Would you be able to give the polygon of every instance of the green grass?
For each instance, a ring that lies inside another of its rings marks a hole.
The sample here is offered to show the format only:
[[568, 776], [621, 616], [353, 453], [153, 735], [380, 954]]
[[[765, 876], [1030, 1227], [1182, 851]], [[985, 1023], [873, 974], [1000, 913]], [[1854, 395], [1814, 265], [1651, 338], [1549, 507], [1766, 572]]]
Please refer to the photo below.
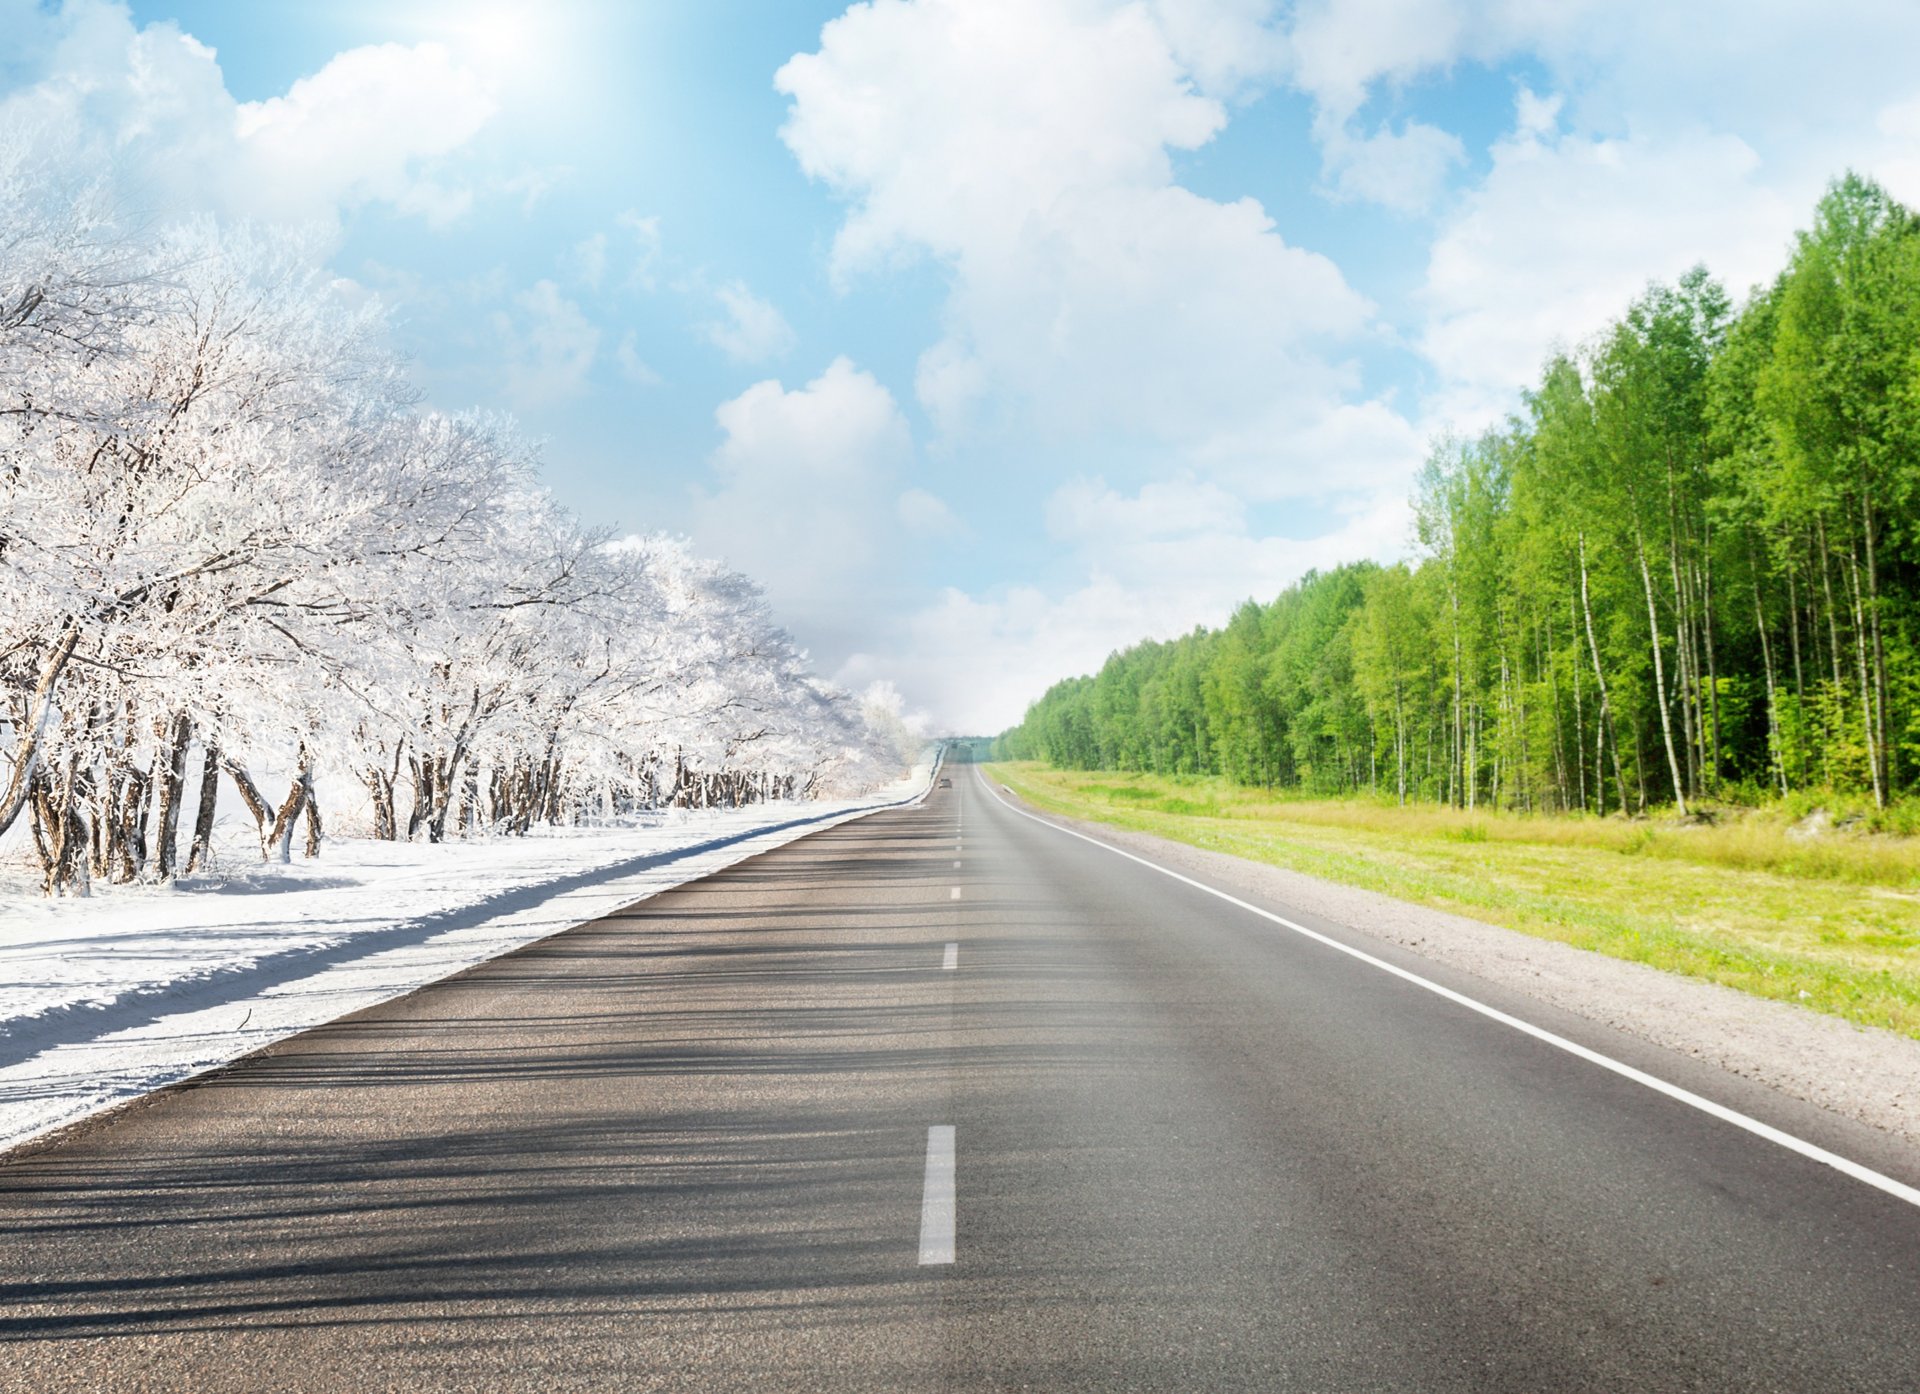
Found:
[[987, 771], [1040, 808], [1127, 828], [1381, 892], [1609, 955], [1700, 978], [1920, 1038], [1920, 840], [1869, 831], [1864, 820], [1842, 830], [1806, 818], [1814, 809], [1715, 810], [1713, 822], [1550, 816], [1399, 806], [1368, 799], [1289, 799], [1211, 779], [1058, 771], [1037, 764], [1002, 764]]

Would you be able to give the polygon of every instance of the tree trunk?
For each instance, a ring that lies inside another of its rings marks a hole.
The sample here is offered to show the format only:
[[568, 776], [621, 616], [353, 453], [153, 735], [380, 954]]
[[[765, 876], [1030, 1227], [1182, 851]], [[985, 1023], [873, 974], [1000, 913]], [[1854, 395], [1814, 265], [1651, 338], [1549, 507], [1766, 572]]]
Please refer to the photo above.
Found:
[[[1577, 612], [1569, 616], [1576, 633], [1573, 640], [1577, 654], [1570, 666], [1575, 731], [1572, 746], [1577, 792], [1581, 811], [1604, 811], [1604, 789], [1597, 801], [1598, 808], [1589, 802], [1584, 751], [1584, 703], [1581, 679], [1581, 666], [1577, 659], [1578, 639], [1577, 634], [1579, 617]], [[1596, 764], [1596, 777], [1604, 785], [1604, 773]]]
[[1643, 540], [1637, 528], [1635, 534], [1636, 554], [1642, 578], [1649, 619], [1656, 697], [1665, 749], [1678, 811], [1683, 818], [1687, 816], [1686, 793], [1673, 736], [1664, 672], [1661, 637], [1658, 625], [1654, 593]]
[[411, 776], [412, 801], [406, 839], [411, 842], [417, 835], [429, 816], [433, 798], [433, 778], [434, 762], [432, 756], [423, 754], [408, 757]]
[[213, 740], [207, 739], [200, 781], [195, 823], [186, 869], [189, 876], [208, 863], [211, 852], [210, 842], [216, 813], [219, 771], [219, 751]]
[[263, 861], [267, 859], [269, 843], [268, 831], [273, 814], [270, 806], [246, 770], [234, 760], [222, 756], [221, 766], [228, 774], [255, 823]]
[[93, 831], [78, 806], [81, 770], [76, 756], [69, 759], [67, 771], [57, 786], [50, 780], [40, 779], [32, 786], [36, 792], [36, 816], [44, 832], [35, 840], [40, 846], [44, 870], [43, 893], [48, 896], [67, 895], [84, 898], [90, 895], [90, 869], [88, 851]]
[[171, 881], [176, 873], [176, 853], [180, 809], [184, 798], [187, 753], [191, 735], [191, 723], [185, 712], [178, 714], [168, 728], [166, 749], [162, 753], [155, 855], [156, 876], [163, 883]]
[[1463, 681], [1463, 647], [1460, 632], [1459, 605], [1457, 589], [1449, 577], [1449, 592], [1454, 653], [1453, 678], [1453, 761], [1457, 774], [1450, 772], [1450, 801], [1459, 807], [1466, 798], [1462, 786], [1466, 772], [1466, 757], [1462, 685]]
[[1887, 738], [1888, 708], [1888, 691], [1884, 643], [1880, 611], [1877, 560], [1876, 520], [1872, 509], [1871, 494], [1863, 477], [1860, 492], [1867, 586], [1866, 609], [1871, 639], [1874, 676], [1874, 714], [1880, 763], [1877, 773], [1879, 786], [1891, 797], [1895, 772], [1894, 751]]
[[379, 840], [394, 841], [397, 837], [397, 828], [393, 800], [393, 789], [384, 769], [379, 767], [370, 767], [365, 771], [364, 778], [372, 799], [374, 818], [374, 837]]
[[1406, 801], [1406, 761], [1405, 746], [1406, 742], [1405, 719], [1402, 684], [1396, 676], [1395, 685], [1395, 718], [1398, 803], [1404, 808]]
[[118, 844], [120, 864], [114, 879], [121, 884], [134, 883], [143, 871], [148, 855], [146, 825], [154, 779], [147, 773], [130, 767], [126, 772], [126, 780], [120, 810]]
[[1797, 591], [1797, 563], [1790, 557], [1786, 572], [1788, 587], [1788, 630], [1795, 683], [1796, 716], [1793, 749], [1795, 757], [1792, 781], [1797, 784], [1805, 783], [1806, 773], [1804, 750], [1806, 721], [1804, 667], [1800, 634], [1800, 607]]
[[1781, 795], [1784, 799], [1788, 792], [1781, 738], [1777, 691], [1761, 591], [1758, 563], [1750, 543], [1749, 548], [1756, 627], [1762, 650], [1767, 696], [1769, 749]]
[[71, 622], [44, 661], [26, 712], [26, 720], [17, 727], [18, 744], [15, 749], [8, 787], [0, 797], [0, 836], [9, 829], [27, 803], [34, 774], [38, 766], [46, 725], [54, 710], [57, 684], [80, 640], [80, 628]]
[[1862, 704], [1862, 722], [1867, 751], [1871, 789], [1876, 808], [1885, 808], [1886, 793], [1881, 776], [1882, 765], [1876, 730], [1876, 703], [1869, 669], [1868, 650], [1868, 637], [1858, 559], [1851, 545], [1846, 558], [1853, 605], [1855, 648]]
[[1701, 585], [1703, 601], [1703, 616], [1702, 631], [1706, 655], [1711, 736], [1707, 764], [1708, 792], [1716, 792], [1719, 781], [1718, 765], [1722, 747], [1721, 717], [1718, 696], [1717, 660], [1714, 642], [1712, 570], [1711, 552], [1709, 548], [1701, 566]]
[[1611, 741], [1614, 773], [1623, 817], [1628, 814], [1628, 798], [1617, 737], [1614, 728], [1609, 695], [1594, 629], [1590, 599], [1584, 537], [1583, 531], [1579, 536], [1580, 596], [1586, 636], [1595, 673], [1599, 704], [1596, 726], [1596, 748], [1595, 765], [1596, 779], [1600, 785], [1598, 803], [1604, 807], [1604, 747]]
[[295, 828], [311, 797], [311, 773], [309, 756], [303, 743], [300, 749], [297, 770], [287, 795], [275, 816], [268, 842], [273, 851], [273, 858], [284, 864], [290, 864], [292, 843]]
[[316, 796], [309, 782], [304, 809], [306, 833], [304, 856], [308, 859], [315, 859], [320, 855], [323, 833], [321, 816]]

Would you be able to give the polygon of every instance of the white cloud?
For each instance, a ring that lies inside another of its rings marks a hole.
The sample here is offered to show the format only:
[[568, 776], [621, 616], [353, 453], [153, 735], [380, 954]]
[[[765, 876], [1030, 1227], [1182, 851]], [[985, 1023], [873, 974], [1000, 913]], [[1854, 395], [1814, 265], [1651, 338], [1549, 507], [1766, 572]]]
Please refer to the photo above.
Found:
[[923, 488], [915, 487], [904, 491], [896, 501], [896, 515], [909, 532], [922, 536], [932, 537], [947, 533], [965, 533], [964, 526], [943, 499]]
[[517, 199], [523, 215], [531, 215], [545, 198], [570, 171], [563, 168], [540, 168], [528, 167], [497, 181], [495, 185], [498, 191]]
[[1383, 129], [1361, 137], [1343, 129], [1324, 138], [1323, 163], [1330, 189], [1340, 198], [1364, 200], [1407, 214], [1424, 213], [1438, 201], [1455, 167], [1466, 161], [1463, 144], [1453, 134], [1417, 121], [1409, 121], [1399, 130]]
[[743, 282], [734, 281], [717, 288], [715, 297], [725, 317], [702, 326], [702, 335], [736, 362], [755, 363], [783, 356], [792, 349], [796, 341], [794, 331], [775, 306], [752, 293]]
[[618, 369], [625, 380], [638, 386], [659, 386], [663, 380], [660, 374], [641, 358], [637, 345], [637, 334], [629, 329], [622, 337], [616, 349], [615, 358]]
[[1260, 534], [1251, 527], [1239, 499], [1192, 479], [1161, 482], [1132, 495], [1122, 495], [1093, 480], [1066, 485], [1048, 505], [1050, 528], [1084, 570], [1084, 580], [1059, 589], [1020, 584], [973, 594], [952, 586], [915, 614], [893, 647], [862, 650], [841, 667], [837, 680], [852, 686], [889, 674], [931, 707], [938, 730], [992, 734], [1017, 721], [1027, 705], [1056, 680], [1097, 669], [1109, 653], [1147, 638], [1171, 638], [1200, 623], [1223, 624], [1237, 603], [1250, 597], [1268, 599], [1312, 568], [1402, 553], [1410, 521], [1398, 490], [1363, 501], [1323, 536], [1299, 540]]
[[379, 199], [441, 223], [461, 214], [471, 202], [471, 193], [420, 177], [420, 162], [452, 152], [467, 143], [495, 111], [496, 103], [476, 73], [458, 63], [446, 47], [432, 42], [408, 46], [387, 43], [339, 53], [312, 76], [298, 79], [284, 96], [237, 106], [233, 126], [250, 174], [283, 217], [322, 217], [344, 206]]
[[0, 103], [0, 126], [23, 132], [73, 166], [111, 172], [130, 202], [154, 212], [206, 211], [279, 220], [328, 222], [356, 206], [376, 201], [439, 225], [457, 218], [472, 204], [472, 190], [447, 164], [495, 114], [495, 99], [476, 75], [437, 43], [375, 45], [344, 51], [282, 94], [259, 102], [237, 103], [228, 91], [214, 51], [168, 21], [137, 27], [122, 6], [101, 0], [70, 0], [56, 11], [29, 7], [8, 23], [16, 87]]
[[[1079, 460], [1115, 441], [1131, 453], [1133, 481], [1068, 480], [1047, 501], [1050, 583], [947, 592], [900, 631], [873, 633], [839, 674], [850, 685], [894, 673], [951, 727], [997, 730], [1054, 679], [1099, 663], [1111, 647], [1221, 619], [1248, 593], [1271, 593], [1309, 567], [1400, 548], [1406, 532], [1401, 492], [1421, 453], [1419, 438], [1386, 398], [1365, 399], [1350, 352], [1378, 332], [1373, 309], [1327, 258], [1287, 243], [1258, 202], [1205, 199], [1176, 182], [1172, 155], [1206, 145], [1228, 121], [1226, 101], [1275, 73], [1285, 58], [1265, 0], [1170, 0], [1146, 5], [1084, 0], [919, 0], [854, 7], [824, 29], [818, 51], [791, 59], [775, 80], [793, 102], [782, 135], [805, 171], [849, 200], [831, 263], [841, 280], [931, 259], [949, 280], [941, 337], [920, 356], [915, 390], [954, 452], [990, 433], [1066, 444]], [[1355, 192], [1379, 193], [1368, 181], [1418, 178], [1417, 198], [1428, 199], [1458, 155], [1443, 132], [1403, 122], [1375, 145], [1355, 140], [1345, 176]], [[1284, 539], [1253, 519], [1253, 501], [1311, 498], [1339, 514], [1322, 539]]]
[[1048, 501], [1046, 516], [1049, 535], [1109, 561], [1160, 541], [1241, 531], [1246, 504], [1220, 487], [1187, 477], [1174, 480], [1150, 482], [1131, 497], [1120, 495], [1098, 480], [1075, 479], [1058, 488]]
[[816, 647], [837, 659], [857, 631], [872, 625], [863, 615], [899, 584], [899, 494], [914, 455], [909, 427], [892, 396], [873, 376], [840, 357], [807, 385], [790, 390], [771, 379], [753, 385], [714, 413], [724, 439], [710, 461], [718, 486], [696, 496], [694, 533], [705, 551], [722, 556], [764, 585], [777, 613]]
[[1890, 193], [1911, 207], [1920, 207], [1920, 93], [1912, 97], [1886, 106], [1877, 115], [1875, 124], [1881, 140], [1879, 149], [1863, 161], [1868, 170], [1881, 180]]
[[594, 290], [598, 290], [604, 280], [608, 263], [608, 238], [604, 232], [597, 232], [575, 244], [561, 258], [562, 268], [572, 277]]
[[[1287, 34], [1293, 83], [1313, 96], [1338, 128], [1366, 102], [1371, 87], [1382, 79], [1403, 82], [1422, 72], [1451, 62], [1471, 47], [1471, 32], [1489, 21], [1475, 22], [1466, 0], [1307, 0], [1295, 8]], [[1482, 10], [1501, 10], [1499, 3]]]
[[491, 318], [509, 400], [520, 409], [537, 408], [580, 397], [586, 392], [601, 335], [576, 303], [566, 298], [552, 280], [542, 280], [513, 297], [510, 310], [496, 311]]
[[1427, 434], [1383, 399], [1342, 404], [1306, 417], [1284, 409], [1267, 419], [1256, 419], [1244, 431], [1216, 433], [1192, 456], [1209, 476], [1250, 500], [1329, 497], [1404, 486], [1424, 453]]
[[631, 264], [625, 281], [629, 288], [652, 292], [656, 286], [658, 265], [663, 247], [660, 215], [643, 215], [628, 209], [617, 217], [616, 225], [628, 235]]
[[1759, 153], [1735, 135], [1681, 130], [1659, 137], [1607, 139], [1551, 130], [1551, 109], [1523, 92], [1516, 132], [1495, 146], [1490, 172], [1443, 223], [1432, 249], [1421, 299], [1429, 315], [1419, 346], [1443, 378], [1445, 410], [1457, 425], [1474, 426], [1507, 408], [1555, 346], [1574, 347], [1618, 316], [1651, 279], [1672, 279], [1696, 263], [1705, 262], [1737, 295], [1782, 265], [1793, 229], [1805, 220], [1824, 176], [1769, 180]]
[[1274, 0], [1151, 0], [1150, 7], [1179, 62], [1192, 74], [1200, 89], [1209, 95], [1232, 97], [1255, 83], [1271, 78], [1283, 69], [1287, 52], [1285, 38], [1275, 22], [1278, 7]]
[[919, 0], [853, 8], [824, 28], [818, 53], [796, 55], [775, 78], [793, 102], [782, 135], [806, 171], [847, 196], [852, 206], [834, 244], [834, 271], [843, 278], [917, 257], [933, 256], [950, 272], [945, 336], [921, 358], [917, 387], [922, 402], [947, 434], [963, 436], [989, 406], [1001, 425], [1062, 439], [1119, 434], [1179, 455], [1290, 407], [1303, 420], [1326, 412], [1351, 388], [1351, 372], [1329, 358], [1328, 346], [1366, 331], [1372, 310], [1327, 258], [1287, 244], [1258, 202], [1203, 199], [1175, 182], [1170, 153], [1204, 146], [1227, 122], [1225, 106], [1195, 89], [1188, 64], [1207, 64], [1210, 82], [1234, 80], [1216, 34], [1259, 28], [1263, 5], [1164, 5], [1189, 48], [1175, 48], [1172, 21], [1147, 8], [1070, 0]]
[[1545, 85], [1566, 96], [1564, 114], [1572, 132], [1591, 138], [1646, 140], [1682, 129], [1735, 135], [1795, 179], [1806, 166], [1821, 165], [1820, 178], [1865, 160], [1873, 117], [1885, 103], [1915, 94], [1913, 54], [1920, 51], [1920, 6], [1879, 0], [1838, 0], [1826, 5], [1754, 4], [1747, 0], [1554, 0], [1303, 0], [1285, 21], [1288, 81], [1314, 99], [1328, 185], [1336, 194], [1374, 197], [1397, 186], [1383, 181], [1370, 192], [1345, 187], [1341, 172], [1349, 123], [1372, 105], [1390, 104], [1417, 83], [1469, 63], [1493, 66], [1518, 57], [1546, 75]]
[[1912, 55], [1920, 45], [1920, 8], [1894, 0], [1839, 0], [1823, 6], [1751, 3], [1747, 0], [1555, 0], [1302, 0], [1287, 20], [1288, 78], [1336, 122], [1343, 122], [1379, 93], [1470, 61], [1491, 65], [1520, 54], [1545, 67], [1557, 87], [1573, 94], [1574, 115], [1584, 124], [1601, 124], [1629, 111], [1642, 119], [1676, 119], [1775, 134], [1815, 130], [1849, 119], [1861, 95], [1912, 85]]

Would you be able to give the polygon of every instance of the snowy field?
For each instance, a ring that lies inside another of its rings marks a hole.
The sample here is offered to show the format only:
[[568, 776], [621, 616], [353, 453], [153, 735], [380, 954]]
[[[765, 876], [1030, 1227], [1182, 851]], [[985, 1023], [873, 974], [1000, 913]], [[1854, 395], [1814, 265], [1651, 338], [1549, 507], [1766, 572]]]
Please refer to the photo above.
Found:
[[238, 849], [223, 859], [228, 871], [167, 889], [103, 886], [92, 899], [42, 900], [29, 870], [15, 861], [0, 880], [0, 1149], [10, 1147], [341, 1016], [377, 1004], [511, 950], [851, 818], [924, 796], [933, 771], [925, 764], [900, 783], [855, 801], [780, 803], [706, 812], [670, 811], [629, 825], [438, 845], [332, 839], [319, 860], [264, 866]]

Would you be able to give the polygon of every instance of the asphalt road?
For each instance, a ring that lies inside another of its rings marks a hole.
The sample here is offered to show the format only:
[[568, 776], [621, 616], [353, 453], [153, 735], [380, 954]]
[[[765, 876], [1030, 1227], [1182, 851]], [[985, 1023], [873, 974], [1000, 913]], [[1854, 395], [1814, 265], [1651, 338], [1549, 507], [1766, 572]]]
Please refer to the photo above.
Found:
[[[923, 806], [851, 823], [338, 1023], [0, 1166], [0, 1390], [1061, 1390], [1912, 1391], [1920, 1387], [1920, 1208], [1240, 908], [1019, 815], [965, 769]], [[1454, 978], [1443, 982], [1835, 1149], [1868, 1141], [1797, 1106]], [[1391, 960], [1434, 971], [1348, 931], [1328, 931]]]

